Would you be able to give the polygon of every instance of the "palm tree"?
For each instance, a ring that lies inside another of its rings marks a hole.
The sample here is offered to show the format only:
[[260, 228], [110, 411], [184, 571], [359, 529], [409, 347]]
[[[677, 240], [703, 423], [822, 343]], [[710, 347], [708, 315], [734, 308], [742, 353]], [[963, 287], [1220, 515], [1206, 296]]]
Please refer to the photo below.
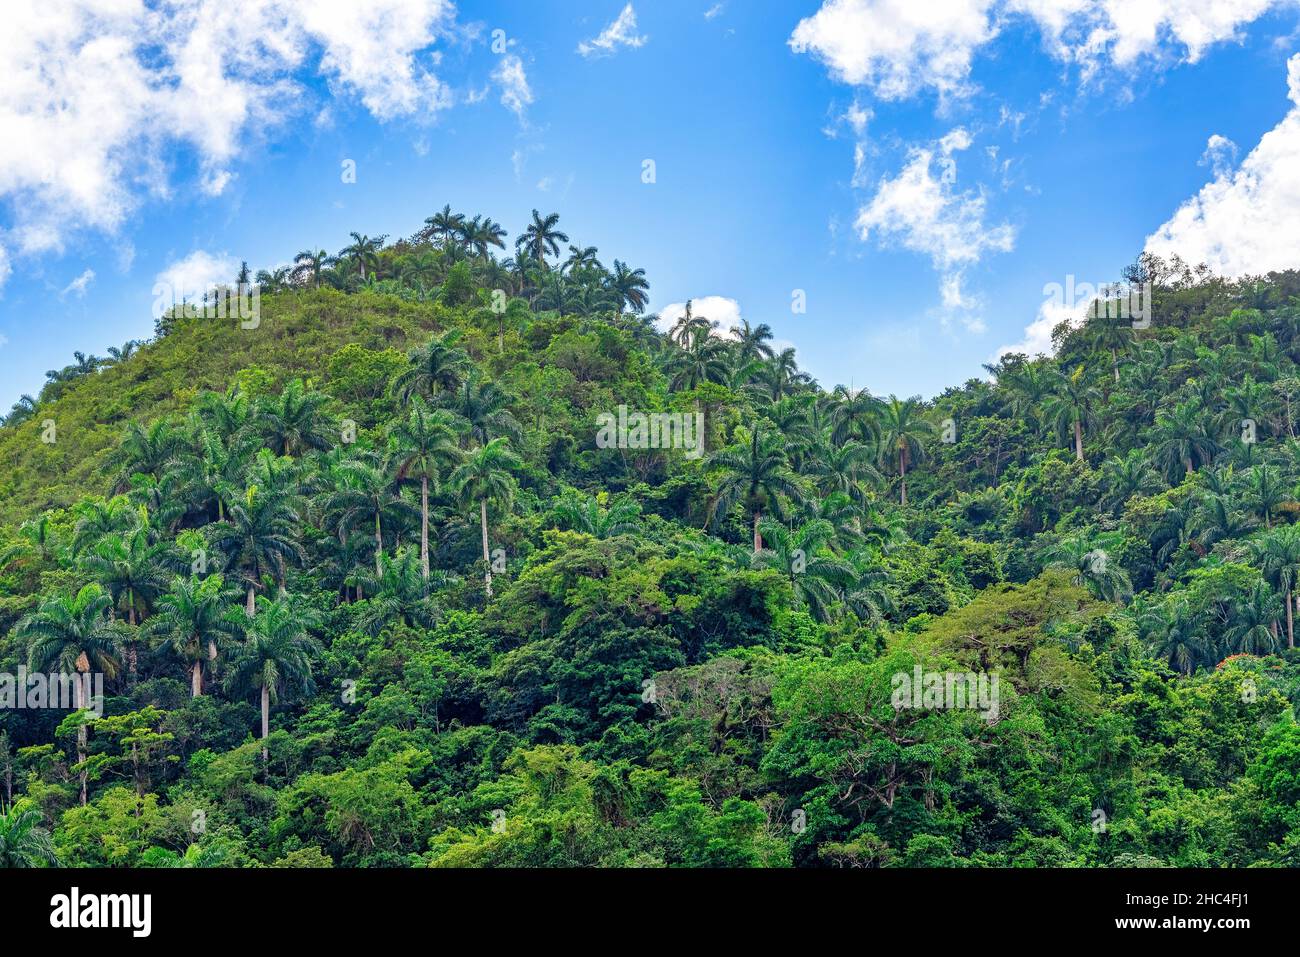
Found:
[[1131, 596], [1133, 589], [1126, 572], [1111, 560], [1104, 547], [1114, 542], [1114, 535], [1104, 535], [1091, 542], [1079, 533], [1062, 540], [1048, 550], [1045, 555], [1048, 567], [1064, 568], [1074, 573], [1072, 584], [1085, 586], [1097, 597], [1106, 601], [1122, 601]]
[[330, 397], [322, 393], [307, 389], [300, 379], [294, 379], [287, 384], [278, 397], [268, 399], [261, 404], [257, 417], [268, 448], [279, 456], [300, 456], [311, 450], [323, 450], [331, 447], [334, 425], [324, 408]]
[[369, 527], [374, 530], [376, 574], [380, 574], [384, 543], [384, 527], [386, 523], [396, 523], [406, 518], [413, 518], [417, 511], [394, 492], [392, 483], [384, 471], [362, 460], [348, 460], [339, 463], [332, 472], [338, 487], [325, 498], [325, 510], [335, 515], [340, 538], [360, 527]]
[[361, 569], [356, 576], [357, 585], [365, 588], [368, 596], [364, 607], [356, 621], [356, 626], [365, 633], [376, 636], [387, 626], [395, 622], [411, 627], [432, 628], [440, 615], [438, 605], [429, 594], [428, 574], [422, 570], [414, 552], [402, 547], [392, 556], [382, 556], [379, 572], [378, 576]]
[[301, 283], [308, 278], [314, 288], [319, 288], [324, 271], [338, 261], [323, 249], [315, 250], [308, 249], [300, 252], [295, 256], [293, 265], [290, 274], [294, 281]]
[[420, 560], [422, 576], [426, 581], [430, 574], [428, 534], [429, 516], [429, 494], [431, 485], [436, 493], [442, 471], [457, 463], [461, 459], [456, 433], [449, 414], [442, 409], [431, 413], [417, 396], [408, 418], [396, 423], [390, 431], [389, 459], [398, 484], [419, 480], [421, 492], [421, 539]]
[[102, 586], [113, 597], [114, 607], [125, 611], [128, 623], [133, 626], [141, 622], [158, 596], [167, 586], [169, 572], [179, 570], [181, 564], [175, 548], [169, 540], [155, 541], [150, 529], [143, 522], [124, 534], [111, 534], [102, 538], [91, 551], [82, 557], [82, 564], [87, 574]]
[[742, 318], [738, 326], [734, 330], [738, 351], [744, 361], [754, 361], [773, 358], [774, 354], [773, 348], [769, 343], [773, 336], [771, 327], [765, 322], [753, 327], [747, 319]]
[[229, 614], [233, 591], [227, 588], [223, 575], [215, 574], [203, 579], [177, 577], [173, 581], [170, 590], [159, 600], [156, 614], [148, 626], [149, 633], [164, 638], [158, 649], [181, 659], [190, 669], [192, 699], [203, 695], [203, 662], [215, 662], [221, 650], [230, 646], [240, 631]]
[[[264, 742], [269, 735], [270, 706], [297, 695], [310, 695], [314, 690], [312, 659], [321, 653], [320, 645], [307, 634], [308, 621], [305, 615], [288, 600], [271, 601], [262, 597], [255, 615], [247, 622], [244, 641], [238, 646], [227, 681], [227, 687], [235, 693], [259, 692], [261, 708], [261, 738]], [[265, 745], [262, 752], [263, 761], [268, 760]]]
[[862, 483], [863, 479], [874, 484], [881, 479], [880, 473], [871, 465], [872, 450], [867, 445], [850, 439], [842, 444], [823, 444], [814, 448], [806, 467], [807, 472], [820, 478], [819, 487], [826, 493], [841, 492], [854, 502], [863, 503], [869, 496]]
[[1115, 456], [1105, 462], [1102, 467], [1103, 476], [1107, 490], [1106, 501], [1114, 507], [1123, 506], [1132, 496], [1155, 491], [1159, 486], [1159, 480], [1142, 451], [1138, 449], [1131, 449], [1122, 456]]
[[472, 248], [476, 256], [482, 259], [486, 259], [491, 247], [497, 247], [504, 250], [506, 231], [502, 226], [489, 218], [480, 219], [476, 217], [466, 229], [465, 233], [467, 241]]
[[1277, 638], [1274, 628], [1280, 614], [1279, 599], [1264, 581], [1256, 581], [1248, 594], [1234, 604], [1231, 625], [1226, 633], [1227, 645], [1238, 653], [1257, 654], [1274, 652], [1277, 647]]
[[1219, 449], [1206, 426], [1204, 412], [1197, 402], [1188, 402], [1179, 405], [1170, 412], [1158, 414], [1152, 432], [1152, 438], [1155, 449], [1154, 455], [1157, 465], [1163, 469], [1167, 478], [1173, 480], [1180, 467], [1187, 476], [1195, 470], [1198, 461], [1208, 463]]
[[570, 256], [560, 269], [572, 272], [586, 269], [603, 270], [603, 266], [597, 257], [598, 249], [593, 246], [584, 247], [569, 245]]
[[854, 439], [865, 444], [880, 440], [880, 418], [884, 410], [884, 403], [864, 389], [855, 391], [842, 385], [836, 387], [832, 393], [829, 418], [832, 443], [841, 444]]
[[1062, 437], [1072, 430], [1076, 457], [1079, 462], [1084, 460], [1083, 444], [1084, 430], [1093, 424], [1094, 409], [1101, 400], [1100, 393], [1085, 380], [1083, 367], [1081, 366], [1069, 375], [1059, 371], [1056, 391], [1047, 397], [1044, 411]]
[[450, 482], [457, 489], [462, 505], [479, 504], [483, 557], [486, 564], [485, 577], [485, 591], [488, 598], [492, 598], [492, 564], [489, 543], [488, 512], [489, 502], [508, 507], [514, 496], [516, 485], [512, 472], [522, 469], [523, 464], [510, 450], [506, 438], [496, 438], [473, 452], [451, 475]]
[[896, 463], [901, 485], [901, 505], [907, 506], [907, 488], [906, 477], [909, 464], [919, 462], [924, 456], [923, 440], [934, 432], [934, 426], [924, 418], [920, 396], [901, 400], [892, 395], [881, 409], [879, 420], [879, 447], [882, 460], [886, 459]]
[[109, 347], [107, 351], [109, 354], [109, 358], [104, 360], [104, 364], [109, 365], [114, 365], [122, 363], [131, 357], [142, 343], [137, 340], [129, 340], [120, 347]]
[[[36, 610], [22, 619], [14, 630], [18, 637], [29, 640], [28, 667], [35, 672], [55, 671], [64, 675], [81, 676], [96, 671], [111, 679], [117, 675], [119, 668], [119, 642], [125, 631], [124, 626], [108, 619], [113, 598], [97, 584], [84, 585], [75, 595], [60, 591], [42, 600]], [[78, 728], [77, 740], [82, 806], [87, 804], [86, 727], [84, 721]], [[72, 680], [73, 706], [79, 711], [90, 706], [84, 695], [84, 680]]]
[[1168, 600], [1143, 614], [1139, 620], [1145, 633], [1154, 637], [1156, 652], [1166, 659], [1171, 666], [1186, 675], [1190, 676], [1206, 651], [1206, 639], [1195, 614], [1186, 600], [1180, 596]]
[[21, 801], [5, 809], [0, 806], [0, 869], [23, 869], [40, 867], [44, 865], [58, 866], [58, 861], [49, 834], [40, 825], [43, 819], [40, 809], [31, 801]]
[[298, 514], [284, 497], [250, 486], [242, 499], [228, 503], [226, 520], [209, 526], [210, 544], [226, 556], [226, 570], [239, 569], [246, 589], [246, 613], [251, 619], [255, 609], [255, 588], [260, 587], [264, 574], [282, 572], [286, 563], [302, 561], [303, 553], [296, 540], [299, 522]]
[[1300, 528], [1293, 526], [1285, 526], [1271, 531], [1261, 538], [1247, 543], [1252, 560], [1272, 586], [1282, 594], [1286, 612], [1288, 649], [1295, 647], [1294, 613], [1296, 601], [1296, 586], [1300, 579]]
[[1263, 519], [1266, 528], [1271, 528], [1273, 516], [1279, 506], [1289, 498], [1286, 490], [1273, 467], [1266, 465], [1260, 465], [1252, 468], [1247, 472], [1245, 494], [1246, 502], [1255, 515]]
[[138, 473], [151, 475], [155, 478], [160, 478], [164, 470], [175, 460], [185, 447], [185, 436], [167, 420], [159, 420], [146, 427], [135, 421], [130, 422], [119, 446], [109, 457], [110, 465], [116, 466], [117, 472], [113, 487], [116, 492], [129, 488], [131, 476]]
[[668, 337], [682, 348], [686, 348], [700, 336], [709, 334], [712, 327], [711, 321], [704, 317], [694, 315], [692, 309], [692, 301], [688, 300], [685, 305], [683, 314], [679, 317], [669, 332]]
[[365, 282], [368, 272], [378, 272], [380, 264], [379, 254], [387, 237], [386, 235], [371, 237], [354, 232], [349, 232], [353, 242], [340, 251], [337, 257], [339, 261], [348, 261], [356, 264], [360, 281]]
[[636, 532], [641, 513], [640, 505], [628, 500], [621, 500], [605, 508], [602, 501], [605, 495], [585, 497], [578, 493], [572, 492], [555, 501], [552, 512], [558, 524], [571, 530], [580, 532], [602, 540]]
[[669, 368], [672, 372], [669, 387], [674, 391], [697, 389], [706, 382], [723, 383], [728, 378], [727, 348], [724, 342], [705, 331], [697, 331], [688, 347], [677, 351], [670, 357]]
[[469, 424], [468, 438], [484, 446], [494, 437], [506, 437], [517, 441], [523, 433], [519, 423], [506, 407], [511, 403], [512, 397], [493, 382], [482, 381], [480, 372], [476, 369], [471, 372], [453, 398], [449, 396], [447, 402], [451, 409]]
[[403, 403], [409, 403], [414, 396], [425, 395], [436, 397], [438, 393], [455, 391], [463, 381], [469, 364], [469, 356], [455, 344], [459, 337], [459, 331], [453, 331], [433, 338], [423, 347], [411, 351], [408, 355], [408, 366], [393, 380], [392, 391]]
[[526, 247], [532, 256], [546, 266], [546, 254], [559, 256], [560, 244], [569, 242], [569, 236], [556, 228], [559, 220], [559, 215], [555, 212], [543, 218], [535, 208], [532, 212], [532, 222], [526, 227], [517, 244]]
[[445, 246], [454, 238], [460, 234], [464, 226], [465, 219], [463, 214], [453, 214], [448, 203], [440, 212], [425, 220], [425, 228], [422, 232], [422, 236]]
[[615, 299], [616, 310], [620, 315], [625, 308], [629, 308], [638, 315], [644, 312], [648, 303], [649, 284], [645, 277], [644, 269], [630, 270], [625, 263], [615, 259], [614, 268], [608, 279], [608, 286]]
[[835, 532], [831, 523], [817, 518], [793, 530], [771, 519], [764, 519], [761, 524], [761, 534], [770, 547], [754, 553], [750, 561], [754, 567], [774, 569], [787, 579], [793, 591], [795, 607], [801, 610], [806, 608], [813, 618], [823, 623], [833, 619], [837, 601], [844, 591], [854, 585], [857, 577], [851, 564], [829, 552], [826, 547]]
[[752, 520], [753, 552], [757, 555], [764, 547], [759, 525], [766, 513], [784, 518], [780, 495], [801, 504], [804, 497], [789, 469], [782, 438], [779, 434], [765, 434], [761, 425], [755, 425], [748, 442], [723, 449], [709, 457], [708, 468], [722, 470], [723, 474], [708, 511], [710, 523], [720, 513], [725, 514], [734, 504], [740, 504]]

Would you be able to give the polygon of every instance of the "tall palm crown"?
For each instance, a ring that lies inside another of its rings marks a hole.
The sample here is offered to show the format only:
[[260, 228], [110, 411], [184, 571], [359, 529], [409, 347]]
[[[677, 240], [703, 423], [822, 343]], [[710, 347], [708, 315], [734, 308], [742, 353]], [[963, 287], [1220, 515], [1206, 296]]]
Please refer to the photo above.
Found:
[[1101, 396], [1097, 389], [1089, 384], [1084, 375], [1084, 370], [1081, 365], [1074, 373], [1068, 375], [1061, 371], [1056, 381], [1056, 391], [1047, 398], [1044, 411], [1061, 436], [1073, 433], [1076, 458], [1080, 461], [1084, 459], [1083, 446], [1084, 431], [1093, 424], [1094, 411], [1101, 401]]
[[300, 456], [311, 450], [324, 450], [331, 446], [334, 434], [334, 423], [324, 409], [329, 397], [321, 393], [307, 389], [301, 380], [296, 379], [289, 382], [278, 396], [267, 400], [260, 406], [256, 420], [269, 448], [277, 455]]
[[209, 541], [226, 559], [226, 569], [237, 569], [247, 590], [247, 614], [253, 615], [255, 590], [260, 586], [266, 574], [281, 573], [287, 564], [301, 562], [304, 554], [297, 540], [299, 515], [285, 497], [249, 487], [242, 498], [227, 503], [226, 520], [209, 526]]
[[439, 244], [445, 246], [452, 240], [460, 235], [465, 223], [465, 218], [463, 214], [453, 214], [449, 203], [440, 212], [425, 220], [425, 228], [422, 235]]
[[459, 337], [458, 331], [434, 337], [424, 346], [411, 351], [408, 356], [408, 365], [392, 382], [392, 391], [403, 403], [409, 403], [414, 396], [437, 396], [440, 392], [457, 390], [464, 379], [469, 363], [469, 356], [455, 344]]
[[397, 422], [389, 432], [389, 464], [398, 483], [414, 482], [419, 484], [421, 491], [421, 549], [420, 558], [423, 576], [426, 580], [430, 575], [428, 536], [430, 490], [437, 492], [441, 474], [461, 460], [457, 432], [450, 414], [444, 410], [430, 412], [421, 400], [417, 398], [408, 417]]
[[14, 630], [18, 636], [29, 640], [28, 665], [34, 671], [56, 670], [65, 674], [98, 671], [111, 678], [118, 674], [120, 641], [124, 634], [123, 627], [108, 620], [112, 597], [97, 584], [84, 585], [75, 595], [65, 592], [57, 592], [42, 601], [38, 608], [20, 621]]
[[322, 249], [315, 250], [309, 249], [300, 252], [295, 256], [294, 261], [290, 274], [294, 281], [303, 284], [310, 282], [313, 288], [319, 288], [325, 270], [336, 264], [337, 260]]
[[513, 499], [517, 485], [512, 474], [522, 469], [524, 465], [509, 448], [508, 439], [496, 438], [474, 451], [451, 475], [450, 482], [454, 486], [463, 505], [478, 504], [480, 512], [481, 536], [483, 558], [487, 567], [485, 573], [485, 590], [488, 597], [492, 596], [492, 566], [489, 543], [488, 512], [489, 504], [494, 503], [507, 508]]
[[543, 218], [535, 208], [532, 212], [532, 220], [519, 238], [519, 244], [528, 249], [532, 256], [545, 266], [547, 254], [558, 256], [560, 252], [560, 244], [569, 242], [569, 236], [558, 229], [559, 214], [553, 213]]
[[215, 574], [203, 579], [176, 577], [167, 593], [160, 598], [155, 614], [147, 629], [148, 633], [162, 639], [158, 649], [180, 660], [191, 670], [191, 697], [200, 697], [203, 689], [203, 667], [206, 662], [215, 661], [219, 652], [231, 646], [240, 631], [229, 615], [235, 591], [226, 587], [224, 576]]
[[269, 706], [291, 697], [310, 695], [314, 690], [312, 661], [321, 654], [320, 645], [306, 633], [310, 620], [290, 600], [270, 601], [264, 598], [259, 601], [255, 614], [245, 625], [245, 640], [238, 646], [226, 683], [228, 689], [235, 693], [259, 692], [261, 704], [263, 741], [269, 734]]
[[644, 269], [631, 269], [624, 263], [616, 259], [608, 281], [609, 287], [615, 298], [617, 309], [621, 313], [625, 308], [629, 308], [638, 315], [644, 312], [648, 304], [648, 296], [649, 284], [646, 278]]
[[388, 236], [383, 235], [372, 237], [354, 232], [350, 232], [353, 242], [339, 252], [338, 260], [356, 264], [360, 280], [364, 281], [368, 272], [377, 272], [380, 264], [379, 254]]
[[900, 400], [892, 394], [881, 409], [878, 422], [880, 456], [896, 467], [900, 480], [902, 505], [907, 505], [907, 471], [910, 465], [920, 461], [924, 455], [924, 440], [935, 432], [933, 424], [924, 418], [924, 411], [919, 397]]
[[804, 497], [790, 471], [781, 436], [765, 430], [756, 424], [747, 442], [720, 450], [708, 458], [709, 469], [721, 470], [722, 476], [709, 508], [710, 522], [719, 514], [724, 514], [734, 505], [740, 505], [752, 519], [753, 549], [756, 554], [763, 548], [759, 524], [766, 513], [784, 518], [782, 496], [801, 503]]

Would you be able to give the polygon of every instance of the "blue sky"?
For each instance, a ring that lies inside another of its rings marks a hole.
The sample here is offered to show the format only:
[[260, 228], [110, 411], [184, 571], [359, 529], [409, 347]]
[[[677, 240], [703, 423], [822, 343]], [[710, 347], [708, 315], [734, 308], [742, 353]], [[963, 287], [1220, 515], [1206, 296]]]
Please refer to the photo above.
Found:
[[[180, 269], [189, 280], [227, 279], [242, 258], [255, 269], [286, 263], [306, 246], [341, 249], [349, 231], [408, 235], [442, 205], [500, 220], [514, 237], [534, 208], [558, 212], [571, 239], [648, 270], [654, 310], [668, 314], [692, 297], [712, 319], [767, 322], [825, 387], [845, 383], [884, 394], [932, 394], [975, 375], [1005, 347], [1045, 348], [1049, 326], [1066, 315], [1045, 302], [1045, 284], [1110, 281], [1146, 247], [1237, 274], [1300, 266], [1300, 42], [1296, 4], [1266, 0], [1151, 0], [1141, 12], [1113, 0], [890, 0], [559, 2], [376, 0], [373, 4], [189, 0], [170, 6], [23, 1], [10, 18], [19, 40], [0, 73], [0, 404], [39, 390], [45, 370], [151, 332], [154, 282]], [[356, 183], [342, 182], [343, 161], [356, 161]], [[655, 182], [642, 182], [644, 161], [654, 161]], [[791, 310], [800, 289], [808, 311]]]

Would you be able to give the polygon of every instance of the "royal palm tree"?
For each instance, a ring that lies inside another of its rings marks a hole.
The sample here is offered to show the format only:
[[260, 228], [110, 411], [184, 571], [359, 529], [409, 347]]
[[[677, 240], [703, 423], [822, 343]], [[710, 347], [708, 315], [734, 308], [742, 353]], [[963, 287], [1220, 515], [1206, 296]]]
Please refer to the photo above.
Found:
[[246, 590], [246, 614], [252, 618], [255, 608], [255, 590], [261, 586], [264, 576], [273, 573], [279, 576], [288, 562], [302, 562], [303, 552], [297, 541], [299, 515], [285, 497], [249, 486], [242, 498], [227, 503], [225, 521], [209, 526], [209, 540], [213, 548], [225, 554], [225, 570], [238, 570]]
[[353, 459], [338, 463], [332, 470], [336, 488], [325, 497], [324, 510], [334, 516], [341, 538], [353, 531], [362, 528], [374, 529], [376, 575], [380, 574], [384, 543], [384, 526], [412, 518], [419, 513], [395, 492], [393, 482], [384, 471], [365, 461]]
[[711, 321], [705, 317], [693, 315], [693, 302], [688, 300], [681, 315], [674, 324], [668, 334], [669, 339], [685, 349], [697, 340], [699, 336], [706, 336], [710, 334], [712, 327]]
[[669, 360], [670, 381], [669, 386], [672, 391], [694, 390], [706, 382], [724, 383], [728, 376], [728, 351], [724, 342], [705, 331], [697, 331], [689, 346], [673, 353]]
[[185, 449], [185, 436], [171, 423], [166, 420], [159, 420], [146, 427], [135, 421], [130, 422], [118, 447], [109, 457], [110, 467], [116, 467], [116, 477], [113, 484], [114, 491], [121, 491], [129, 487], [131, 476], [138, 473], [151, 475], [155, 478], [160, 478], [164, 471]]
[[465, 215], [453, 213], [448, 203], [441, 211], [424, 221], [425, 227], [421, 234], [422, 238], [426, 238], [445, 247], [455, 238], [460, 235], [465, 223]]
[[1044, 412], [1062, 438], [1072, 432], [1076, 458], [1079, 462], [1084, 460], [1083, 443], [1085, 429], [1091, 427], [1094, 421], [1094, 411], [1101, 400], [1100, 393], [1085, 379], [1084, 370], [1081, 365], [1070, 375], [1059, 371], [1055, 391], [1045, 399]]
[[764, 431], [761, 425], [756, 425], [746, 442], [722, 449], [709, 457], [708, 468], [721, 470], [722, 476], [708, 510], [709, 522], [713, 521], [718, 514], [725, 514], [734, 505], [740, 504], [752, 522], [753, 552], [758, 555], [764, 545], [759, 525], [766, 514], [784, 519], [781, 496], [801, 504], [804, 497], [790, 471], [781, 435]]
[[907, 472], [909, 465], [920, 462], [924, 455], [924, 440], [934, 433], [934, 425], [923, 417], [923, 408], [919, 397], [900, 400], [892, 394], [881, 409], [878, 421], [879, 435], [879, 447], [881, 459], [895, 465], [900, 479], [902, 505], [907, 506]]
[[535, 208], [532, 212], [532, 220], [519, 238], [517, 245], [527, 248], [531, 255], [545, 266], [547, 254], [558, 256], [560, 252], [560, 244], [569, 242], [569, 236], [557, 228], [559, 216], [556, 212], [543, 218]]
[[506, 438], [496, 438], [474, 451], [452, 474], [450, 480], [464, 506], [477, 504], [480, 512], [481, 538], [485, 571], [485, 591], [487, 598], [492, 598], [492, 562], [489, 542], [488, 509], [490, 502], [508, 509], [516, 489], [516, 483], [511, 473], [522, 469], [523, 465], [510, 449]]
[[[311, 695], [314, 690], [312, 660], [321, 653], [320, 645], [306, 633], [310, 620], [289, 600], [272, 601], [262, 598], [255, 613], [245, 626], [245, 639], [237, 648], [227, 680], [227, 687], [236, 694], [258, 693], [261, 707], [261, 738], [264, 742], [269, 735], [270, 706], [299, 695]], [[262, 751], [263, 762], [267, 760], [268, 753], [265, 744]]]
[[307, 389], [300, 379], [294, 379], [285, 386], [278, 397], [269, 398], [260, 405], [256, 421], [269, 449], [280, 456], [300, 456], [311, 450], [330, 449], [335, 431], [335, 424], [324, 408], [329, 399], [325, 394]]
[[1277, 595], [1262, 581], [1256, 581], [1249, 592], [1234, 604], [1231, 622], [1226, 634], [1227, 647], [1236, 652], [1255, 655], [1271, 653], [1277, 650], [1277, 638], [1275, 627], [1281, 612], [1281, 603]]
[[752, 566], [759, 568], [768, 568], [778, 571], [790, 583], [796, 609], [806, 609], [816, 621], [826, 623], [834, 617], [837, 604], [844, 592], [855, 585], [857, 577], [851, 564], [826, 549], [834, 533], [831, 523], [820, 519], [810, 521], [793, 530], [771, 519], [764, 519], [760, 526], [761, 535], [768, 546], [752, 556]]
[[375, 575], [366, 570], [359, 570], [355, 578], [357, 585], [364, 588], [367, 595], [365, 606], [356, 619], [356, 628], [373, 636], [378, 635], [385, 627], [396, 623], [410, 627], [431, 628], [436, 624], [440, 613], [437, 603], [430, 595], [428, 575], [423, 572], [418, 558], [412, 550], [400, 547], [394, 556], [383, 555], [379, 574]]
[[227, 588], [223, 575], [215, 574], [202, 579], [177, 577], [173, 580], [169, 591], [160, 598], [155, 615], [146, 629], [149, 634], [162, 638], [159, 650], [174, 656], [190, 669], [192, 699], [203, 695], [203, 667], [205, 662], [215, 662], [221, 651], [228, 649], [239, 634], [239, 629], [229, 614], [235, 590]]
[[1164, 472], [1167, 479], [1174, 481], [1180, 468], [1185, 475], [1189, 475], [1196, 469], [1198, 462], [1207, 464], [1218, 450], [1218, 445], [1213, 439], [1207, 426], [1205, 413], [1199, 404], [1193, 401], [1178, 405], [1171, 411], [1157, 414], [1156, 422], [1151, 435], [1156, 463]]
[[581, 271], [585, 269], [599, 270], [603, 271], [603, 267], [597, 256], [598, 251], [597, 247], [591, 246], [583, 247], [570, 244], [569, 248], [570, 256], [560, 268], [570, 272]]
[[450, 408], [468, 424], [467, 440], [473, 440], [484, 446], [493, 438], [504, 437], [518, 441], [522, 434], [522, 429], [507, 407], [513, 398], [493, 382], [483, 381], [480, 372], [476, 369], [471, 371], [454, 396], [448, 396], [446, 400]]
[[1191, 675], [1207, 651], [1205, 634], [1188, 602], [1180, 596], [1167, 600], [1144, 613], [1139, 620], [1144, 632], [1153, 638], [1156, 653], [1168, 661], [1169, 665], [1186, 675]]
[[1272, 520], [1278, 507], [1290, 498], [1275, 468], [1268, 465], [1260, 465], [1252, 468], [1247, 472], [1244, 492], [1246, 504], [1256, 516], [1262, 519], [1266, 528], [1272, 528]]
[[378, 272], [380, 265], [380, 253], [387, 238], [385, 234], [374, 238], [351, 231], [350, 236], [354, 241], [339, 252], [337, 260], [354, 263], [357, 267], [359, 281], [364, 282], [369, 272]]
[[181, 563], [175, 546], [169, 540], [159, 540], [143, 521], [127, 532], [105, 535], [81, 560], [83, 570], [112, 596], [114, 607], [123, 611], [130, 625], [135, 626], [147, 615], [158, 596], [165, 590], [171, 573], [179, 570]]
[[884, 410], [884, 403], [864, 389], [855, 391], [843, 386], [837, 386], [832, 393], [829, 417], [832, 443], [840, 444], [853, 440], [864, 443], [873, 443], [880, 439], [880, 419]]
[[309, 281], [313, 288], [319, 288], [325, 271], [338, 261], [323, 249], [316, 250], [308, 249], [298, 253], [294, 259], [294, 264], [289, 274], [295, 282], [302, 283]]
[[1114, 536], [1105, 534], [1092, 541], [1078, 533], [1060, 541], [1046, 552], [1047, 567], [1059, 567], [1073, 572], [1072, 584], [1085, 586], [1097, 597], [1106, 601], [1125, 601], [1133, 591], [1127, 572], [1109, 557], [1115, 546]]
[[615, 300], [616, 310], [619, 314], [629, 308], [638, 315], [644, 312], [648, 304], [648, 296], [649, 284], [645, 277], [644, 269], [631, 270], [626, 264], [616, 259], [614, 263], [614, 269], [608, 280], [608, 286]]
[[[111, 679], [119, 672], [120, 642], [126, 631], [124, 626], [108, 619], [113, 598], [96, 583], [82, 587], [75, 595], [61, 591], [43, 599], [35, 611], [23, 618], [14, 629], [17, 637], [28, 640], [28, 667], [35, 672], [52, 672], [73, 676], [87, 676], [96, 671]], [[80, 796], [83, 807], [87, 804], [86, 725], [83, 721], [77, 732], [77, 762], [80, 767]], [[72, 681], [74, 709], [79, 711], [92, 705], [85, 697], [85, 686], [84, 679]]]
[[444, 410], [430, 411], [417, 396], [407, 419], [398, 421], [391, 429], [389, 437], [389, 462], [398, 483], [419, 482], [421, 495], [421, 536], [420, 559], [422, 577], [427, 580], [430, 574], [429, 553], [429, 489], [438, 490], [440, 476], [460, 461], [460, 453], [456, 431], [449, 413]]
[[436, 397], [443, 392], [452, 392], [458, 389], [463, 381], [470, 363], [468, 354], [455, 345], [459, 338], [459, 331], [452, 331], [433, 338], [424, 346], [411, 351], [408, 355], [408, 366], [393, 380], [392, 391], [403, 403], [409, 403], [415, 395]]

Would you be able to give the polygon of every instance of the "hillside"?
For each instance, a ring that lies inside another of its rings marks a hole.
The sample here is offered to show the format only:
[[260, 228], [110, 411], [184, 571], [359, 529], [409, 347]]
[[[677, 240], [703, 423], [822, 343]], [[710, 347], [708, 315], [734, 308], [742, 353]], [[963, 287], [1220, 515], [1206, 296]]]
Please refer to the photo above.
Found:
[[11, 816], [35, 809], [51, 838], [44, 859], [74, 866], [1282, 866], [1294, 863], [1300, 811], [1300, 657], [1295, 650], [1300, 518], [1300, 273], [1231, 282], [1146, 256], [1124, 278], [1153, 284], [1151, 327], [1104, 319], [1058, 328], [1055, 358], [1013, 356], [931, 401], [821, 386], [758, 325], [726, 334], [690, 312], [665, 336], [644, 313], [649, 278], [590, 249], [560, 257], [555, 219], [537, 217], [506, 260], [501, 237], [447, 209], [406, 241], [359, 240], [330, 261], [304, 252], [294, 270], [262, 275], [261, 322], [164, 317], [153, 339], [108, 362], [80, 355], [0, 426], [0, 674], [86, 672], [103, 680], [103, 714], [45, 707], [0, 709], [0, 774]]

